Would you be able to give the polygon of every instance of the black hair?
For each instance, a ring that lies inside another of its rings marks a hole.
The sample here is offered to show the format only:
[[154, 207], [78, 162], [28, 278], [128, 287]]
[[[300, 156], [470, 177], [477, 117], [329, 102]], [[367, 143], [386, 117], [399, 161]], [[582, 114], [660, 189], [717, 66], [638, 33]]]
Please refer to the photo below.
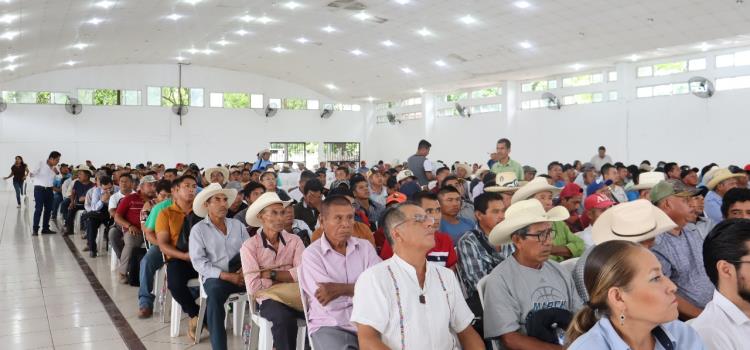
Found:
[[668, 173], [672, 171], [679, 166], [678, 165], [678, 164], [674, 162], [669, 162], [664, 165], [664, 169], [666, 173]]
[[178, 173], [177, 169], [173, 168], [169, 168], [164, 171], [165, 175], [167, 173], [173, 173], [176, 177]]
[[61, 157], [61, 153], [57, 151], [52, 151], [49, 155], [48, 159], [57, 159]]
[[557, 161], [552, 161], [554, 162], [549, 163], [547, 167], [547, 170], [550, 171], [553, 167], [558, 166], [563, 167], [561, 163]]
[[173, 181], [176, 187], [180, 186], [183, 182], [189, 179], [190, 180], [192, 180], [197, 183], [197, 182], [196, 178], [191, 175], [182, 175]]
[[354, 197], [352, 190], [349, 188], [341, 186], [341, 187], [334, 188], [330, 190], [327, 196], [327, 197], [332, 196], [338, 196], [336, 195]]
[[606, 150], [605, 146], [599, 146], [598, 150], [602, 150], [606, 151]]
[[439, 173], [441, 173], [446, 171], [450, 172], [450, 168], [449, 168], [445, 166], [438, 168], [435, 172], [436, 177]]
[[744, 256], [749, 254], [748, 243], [750, 240], [750, 220], [746, 219], [728, 219], [721, 222], [714, 227], [705, 239], [703, 245], [703, 262], [706, 273], [713, 284], [718, 288], [718, 278], [717, 263], [722, 260], [732, 263], [737, 269], [741, 264], [737, 262]]
[[718, 165], [715, 163], [711, 163], [705, 166], [701, 169], [700, 176], [702, 177], [713, 167]]
[[311, 180], [313, 179], [317, 179], [317, 175], [311, 171], [307, 170], [303, 170], [300, 175], [299, 182], [306, 183]]
[[344, 171], [346, 175], [349, 175], [350, 173], [350, 169], [348, 167], [344, 166], [340, 166], [336, 168], [336, 171], [340, 171], [338, 170]]
[[159, 180], [156, 184], [156, 192], [157, 194], [163, 191], [168, 192], [166, 193], [171, 193], [172, 183], [171, 181], [162, 179], [163, 180]]
[[323, 190], [323, 186], [322, 184], [317, 178], [313, 178], [306, 182], [303, 194], [306, 195], [310, 192], [321, 192], [321, 194]]
[[480, 212], [485, 215], [491, 201], [502, 201], [502, 197], [499, 193], [491, 192], [485, 192], [477, 196], [474, 200], [474, 212]]
[[447, 175], [443, 180], [440, 185], [440, 187], [444, 187], [448, 181], [457, 180], [458, 180], [458, 177], [454, 175]]
[[419, 141], [418, 145], [418, 149], [429, 148], [431, 148], [431, 143], [426, 140], [423, 139]]
[[511, 147], [511, 143], [509, 139], [505, 138], [502, 138], [497, 141], [497, 144], [505, 144], [506, 148], [510, 149]]
[[451, 186], [446, 186], [448, 187], [441, 187], [438, 193], [438, 196], [441, 196], [448, 193], [455, 193], [460, 195], [460, 192], [455, 188]]
[[349, 183], [349, 187], [353, 190], [356, 186], [358, 183], [363, 182], [367, 183], [367, 180], [360, 174], [356, 174], [350, 178]]
[[609, 163], [605, 163], [601, 168], [599, 173], [603, 175], [606, 174], [608, 170], [609, 172], [609, 169], [614, 168], [614, 165], [613, 165]]
[[411, 200], [420, 206], [421, 206], [422, 202], [422, 200], [426, 199], [431, 200], [438, 201], [438, 195], [432, 192], [428, 191], [420, 191], [414, 194], [413, 193]]
[[249, 174], [251, 173], [251, 170], [250, 169], [242, 168], [240, 171], [241, 175], [242, 174], [246, 172]]
[[112, 184], [112, 180], [111, 177], [105, 176], [103, 176], [99, 178], [99, 182], [101, 186], [105, 185]]
[[334, 194], [336, 195], [330, 195], [326, 197], [323, 201], [321, 205], [321, 215], [326, 216], [327, 212], [330, 207], [334, 205], [345, 206], [352, 208], [352, 205], [349, 199], [342, 195]]
[[252, 181], [250, 181], [250, 182], [246, 184], [242, 190], [242, 194], [244, 197], [248, 197], [253, 191], [259, 188], [262, 188], [265, 193], [266, 189], [265, 186], [258, 182]]
[[729, 210], [731, 206], [738, 202], [743, 202], [750, 201], [750, 189], [746, 188], [741, 188], [733, 188], [726, 192], [722, 199], [721, 212], [724, 218], [728, 217]]
[[386, 180], [386, 187], [392, 189], [396, 187], [398, 185], [397, 180], [395, 176], [389, 176]]

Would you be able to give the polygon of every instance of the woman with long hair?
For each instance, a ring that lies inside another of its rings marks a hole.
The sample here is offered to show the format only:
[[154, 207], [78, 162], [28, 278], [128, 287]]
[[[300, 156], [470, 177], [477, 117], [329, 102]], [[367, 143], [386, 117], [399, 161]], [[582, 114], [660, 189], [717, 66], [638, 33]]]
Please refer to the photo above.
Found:
[[3, 178], [6, 180], [12, 177], [13, 185], [15, 191], [17, 203], [17, 207], [20, 208], [21, 206], [21, 194], [25, 195], [24, 186], [24, 180], [28, 177], [29, 171], [27, 164], [23, 160], [22, 156], [16, 156], [15, 161], [11, 168], [11, 172], [8, 176]]
[[587, 259], [584, 270], [584, 280], [586, 289], [590, 296], [590, 300], [574, 317], [566, 335], [568, 349], [582, 350], [595, 349], [599, 350], [610, 349], [657, 350], [668, 349], [693, 350], [701, 350], [705, 349], [701, 339], [693, 329], [677, 319], [678, 315], [675, 284], [662, 274], [661, 264], [649, 250], [636, 243], [619, 240], [614, 240], [600, 244], [593, 249]]

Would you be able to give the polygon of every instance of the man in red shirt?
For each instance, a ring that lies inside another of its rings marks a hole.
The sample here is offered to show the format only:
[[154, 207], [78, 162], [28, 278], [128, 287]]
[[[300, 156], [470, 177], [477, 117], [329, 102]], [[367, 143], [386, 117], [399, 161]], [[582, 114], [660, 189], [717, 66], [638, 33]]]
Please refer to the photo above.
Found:
[[[422, 191], [414, 194], [413, 201], [424, 209], [426, 214], [434, 218], [435, 220], [431, 228], [434, 231], [435, 245], [427, 254], [427, 261], [431, 263], [435, 263], [455, 271], [455, 266], [457, 262], [457, 257], [452, 240], [448, 234], [437, 231], [440, 227], [441, 213], [440, 205], [436, 194], [428, 191]], [[393, 254], [392, 248], [386, 239], [383, 245], [380, 255], [383, 260], [390, 258]]]
[[118, 237], [111, 243], [122, 248], [119, 261], [117, 268], [119, 281], [123, 284], [128, 284], [128, 272], [129, 264], [133, 249], [140, 247], [144, 243], [143, 233], [141, 228], [142, 220], [141, 213], [144, 203], [156, 197], [155, 183], [158, 181], [153, 175], [146, 175], [140, 180], [139, 190], [124, 197], [119, 203], [116, 210], [114, 219], [116, 224], [120, 226], [123, 233], [122, 237]]

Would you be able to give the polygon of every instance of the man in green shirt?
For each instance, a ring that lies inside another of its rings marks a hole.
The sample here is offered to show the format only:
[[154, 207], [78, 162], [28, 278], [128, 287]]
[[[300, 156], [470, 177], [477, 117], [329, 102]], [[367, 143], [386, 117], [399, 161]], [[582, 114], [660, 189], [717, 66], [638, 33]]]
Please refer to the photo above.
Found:
[[493, 164], [490, 170], [496, 174], [504, 172], [511, 172], [515, 173], [518, 179], [523, 179], [524, 175], [521, 164], [509, 158], [509, 154], [511, 150], [511, 143], [507, 138], [503, 138], [497, 141], [496, 152], [498, 161]]
[[[153, 206], [142, 228], [145, 239], [149, 242], [150, 246], [146, 254], [140, 262], [139, 278], [140, 284], [138, 293], [139, 305], [139, 318], [149, 318], [153, 313], [153, 305], [155, 297], [152, 293], [154, 281], [154, 275], [164, 264], [163, 257], [158, 245], [155, 233], [156, 219], [161, 211], [173, 204], [173, 200], [169, 198]], [[174, 192], [176, 182], [173, 182], [171, 188]]]

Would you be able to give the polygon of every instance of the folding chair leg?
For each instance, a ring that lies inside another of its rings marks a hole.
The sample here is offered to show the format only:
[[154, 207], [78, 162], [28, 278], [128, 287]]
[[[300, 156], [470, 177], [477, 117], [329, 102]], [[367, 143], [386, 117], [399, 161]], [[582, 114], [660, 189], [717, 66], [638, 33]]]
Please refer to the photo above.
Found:
[[180, 324], [182, 316], [182, 311], [180, 306], [178, 302], [173, 299], [171, 304], [172, 304], [171, 310], [170, 333], [170, 337], [178, 337], [180, 330]]
[[233, 332], [235, 336], [241, 336], [242, 334], [245, 315], [245, 309], [246, 301], [242, 298], [241, 298], [233, 302]]
[[199, 303], [199, 307], [198, 322], [195, 334], [195, 339], [194, 344], [198, 344], [200, 341], [205, 315], [207, 305], [206, 304], [206, 299], [202, 298], [200, 298]]

